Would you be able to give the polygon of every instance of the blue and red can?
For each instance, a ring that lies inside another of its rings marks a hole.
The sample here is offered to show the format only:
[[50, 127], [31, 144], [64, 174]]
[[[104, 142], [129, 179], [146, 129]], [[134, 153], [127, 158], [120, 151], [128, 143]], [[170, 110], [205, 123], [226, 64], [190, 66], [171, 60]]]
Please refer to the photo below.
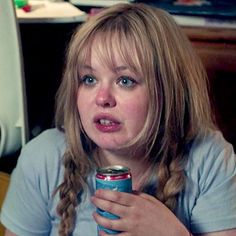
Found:
[[[97, 170], [96, 177], [96, 189], [107, 189], [115, 191], [132, 193], [132, 180], [131, 173], [129, 168], [118, 165], [114, 165], [116, 166], [111, 166], [100, 168]], [[115, 215], [108, 212], [102, 210], [98, 208], [97, 211], [101, 216], [111, 219], [118, 219], [119, 217]], [[105, 228], [99, 225], [98, 226], [98, 230], [102, 230], [109, 234], [116, 234], [120, 233], [120, 232]]]

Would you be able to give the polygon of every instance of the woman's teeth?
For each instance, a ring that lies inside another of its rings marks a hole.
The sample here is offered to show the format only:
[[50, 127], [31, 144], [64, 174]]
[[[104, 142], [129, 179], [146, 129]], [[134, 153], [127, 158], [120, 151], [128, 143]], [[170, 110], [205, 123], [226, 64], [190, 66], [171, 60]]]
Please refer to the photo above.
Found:
[[100, 119], [99, 122], [101, 125], [109, 125], [113, 123], [112, 121], [105, 119]]

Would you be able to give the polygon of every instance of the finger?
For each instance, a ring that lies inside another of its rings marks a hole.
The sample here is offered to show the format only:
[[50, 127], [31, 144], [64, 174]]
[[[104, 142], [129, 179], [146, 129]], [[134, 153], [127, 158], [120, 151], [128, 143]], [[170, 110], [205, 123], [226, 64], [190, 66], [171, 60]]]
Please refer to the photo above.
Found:
[[120, 217], [123, 217], [127, 215], [128, 209], [129, 207], [115, 203], [116, 202], [113, 202], [99, 198], [95, 197], [91, 197], [91, 202], [98, 208], [103, 210], [107, 212], [109, 212]]
[[[131, 236], [131, 234], [127, 232], [123, 232], [116, 234], [116, 236]], [[109, 236], [112, 234], [107, 234], [107, 233], [101, 230], [101, 232], [100, 230], [98, 234], [100, 235], [98, 236]]]
[[133, 195], [132, 193], [118, 192], [119, 191], [106, 190], [100, 189], [95, 192], [95, 197], [99, 198], [113, 202], [117, 203], [121, 205], [127, 206], [131, 206], [134, 200], [135, 195]]
[[109, 234], [108, 234], [104, 231], [101, 230], [98, 232], [99, 236], [109, 236]]
[[96, 212], [94, 212], [93, 215], [93, 217], [97, 224], [100, 225], [105, 228], [117, 231], [124, 231], [125, 227], [126, 226], [124, 226], [126, 222], [123, 221], [125, 220], [119, 219], [109, 219], [100, 215]]
[[152, 202], [152, 203], [156, 203], [160, 201], [156, 198], [148, 194], [144, 193], [140, 192], [142, 193], [137, 194], [144, 199], [145, 199]]
[[[116, 234], [116, 236], [131, 236], [131, 234], [127, 232], [123, 232]], [[110, 234], [107, 234], [107, 233], [103, 231], [99, 231], [99, 236], [110, 236]]]

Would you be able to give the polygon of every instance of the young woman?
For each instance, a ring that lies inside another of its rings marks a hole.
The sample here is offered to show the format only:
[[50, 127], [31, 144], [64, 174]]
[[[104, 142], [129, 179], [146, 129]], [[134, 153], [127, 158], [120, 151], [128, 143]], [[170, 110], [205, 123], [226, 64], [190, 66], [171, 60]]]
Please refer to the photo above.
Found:
[[[61, 235], [70, 235], [93, 236], [97, 235], [97, 224], [109, 229], [119, 231], [119, 236], [187, 236], [191, 235], [218, 236], [236, 236], [236, 159], [232, 146], [224, 140], [221, 133], [217, 131], [212, 120], [206, 82], [206, 75], [200, 60], [195, 54], [190, 44], [170, 15], [162, 10], [142, 4], [119, 4], [105, 10], [85, 22], [75, 33], [69, 47], [64, 77], [57, 96], [56, 128], [46, 131], [30, 142], [23, 149], [16, 168], [13, 173], [10, 187], [1, 214], [1, 220], [8, 230], [6, 235]], [[95, 191], [95, 176], [96, 168], [111, 165], [121, 165], [131, 168], [134, 193], [124, 193], [106, 190]], [[96, 213], [96, 207], [121, 217], [115, 220], [105, 218]], [[105, 236], [109, 234], [100, 230], [99, 235]]]

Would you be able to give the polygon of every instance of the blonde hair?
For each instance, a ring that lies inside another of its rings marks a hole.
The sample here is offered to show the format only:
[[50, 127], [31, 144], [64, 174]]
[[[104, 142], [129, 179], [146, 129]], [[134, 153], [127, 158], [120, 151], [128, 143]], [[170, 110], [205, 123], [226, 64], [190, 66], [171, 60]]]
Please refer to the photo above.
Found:
[[58, 213], [61, 217], [59, 235], [69, 235], [73, 230], [76, 214], [75, 208], [78, 204], [77, 195], [86, 189], [86, 178], [95, 165], [92, 156], [97, 146], [87, 136], [81, 124], [77, 106], [77, 92], [80, 85], [79, 75], [80, 65], [90, 56], [91, 46], [94, 41], [99, 42], [98, 50], [102, 60], [112, 67], [114, 63], [112, 53], [118, 53], [121, 57], [135, 72], [140, 74], [145, 79], [150, 96], [149, 101], [148, 115], [143, 129], [135, 140], [128, 145], [138, 144], [147, 147], [145, 156], [151, 165], [158, 179], [158, 190], [156, 194], [157, 198], [173, 211], [175, 207], [177, 194], [183, 189], [185, 180], [184, 171], [187, 154], [192, 141], [199, 133], [203, 134], [208, 127], [213, 127], [212, 114], [208, 97], [206, 74], [201, 62], [195, 53], [189, 41], [170, 15], [161, 9], [153, 8], [144, 4], [117, 4], [92, 17], [76, 30], [68, 49], [67, 61], [63, 79], [57, 95], [56, 126], [64, 131], [68, 144], [67, 150], [64, 156], [64, 163], [65, 169], [63, 182], [58, 188], [60, 199], [57, 208]]

